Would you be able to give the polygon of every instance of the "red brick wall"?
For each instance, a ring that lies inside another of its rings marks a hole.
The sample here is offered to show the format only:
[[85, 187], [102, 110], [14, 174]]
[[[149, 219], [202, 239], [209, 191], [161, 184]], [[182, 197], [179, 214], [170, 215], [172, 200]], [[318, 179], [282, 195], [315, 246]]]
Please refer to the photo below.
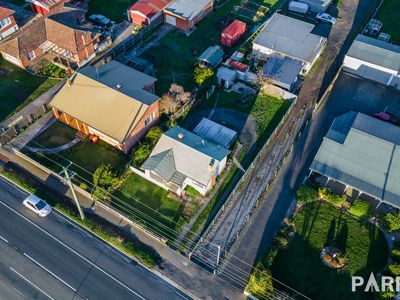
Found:
[[[129, 152], [134, 145], [146, 134], [149, 129], [159, 121], [159, 108], [158, 101], [157, 101], [151, 105], [141, 119], [134, 129], [126, 139], [123, 146], [123, 151], [127, 153], [128, 152]], [[154, 119], [146, 126], [145, 125], [145, 121], [153, 112], [155, 115]]]

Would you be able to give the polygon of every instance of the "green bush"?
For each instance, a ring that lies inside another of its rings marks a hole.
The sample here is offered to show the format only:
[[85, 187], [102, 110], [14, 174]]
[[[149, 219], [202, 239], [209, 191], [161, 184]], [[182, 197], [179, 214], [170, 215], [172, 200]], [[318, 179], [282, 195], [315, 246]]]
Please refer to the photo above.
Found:
[[343, 195], [336, 194], [328, 188], [326, 187], [319, 187], [318, 190], [318, 194], [319, 198], [321, 198], [329, 202], [335, 206], [337, 206], [341, 207], [346, 199], [346, 195], [342, 194]]
[[280, 248], [284, 248], [288, 245], [288, 241], [285, 237], [279, 236], [277, 237], [276, 237], [275, 241], [278, 247]]
[[118, 184], [121, 180], [117, 173], [110, 164], [101, 164], [96, 170], [93, 175], [93, 182], [94, 186], [93, 197], [95, 200], [104, 199], [108, 197], [108, 193], [112, 191]]
[[394, 276], [400, 276], [400, 264], [396, 263], [393, 263], [388, 266], [388, 271]]
[[88, 191], [88, 185], [86, 184], [87, 183], [81, 182], [79, 185], [80, 188], [86, 191], [87, 189]]
[[370, 214], [372, 210], [371, 208], [371, 204], [361, 199], [356, 199], [353, 203], [350, 209], [350, 213], [358, 217], [368, 217]]
[[268, 250], [262, 259], [262, 263], [267, 267], [273, 266], [272, 265], [274, 260], [278, 252], [278, 249], [276, 247], [272, 246], [272, 247], [268, 249]]
[[197, 190], [192, 187], [188, 185], [185, 189], [186, 190], [186, 194], [191, 197], [196, 197], [200, 195], [200, 194]]
[[310, 203], [316, 201], [318, 198], [318, 193], [316, 189], [310, 184], [307, 184], [300, 186], [296, 193], [297, 200], [300, 205], [307, 203]]
[[194, 79], [195, 81], [199, 86], [203, 84], [204, 82], [213, 77], [214, 73], [213, 69], [211, 68], [206, 68], [196, 67], [194, 71]]
[[400, 249], [392, 249], [390, 253], [390, 255], [394, 261], [399, 262], [400, 262]]
[[389, 300], [394, 299], [394, 298], [396, 294], [394, 291], [386, 290], [388, 291], [382, 291], [376, 294], [376, 298], [379, 300]]
[[391, 232], [396, 231], [400, 229], [400, 215], [398, 214], [393, 213], [389, 213], [385, 215], [383, 219], [383, 225], [387, 231]]
[[141, 168], [140, 167], [146, 160], [150, 155], [154, 147], [163, 134], [163, 132], [161, 128], [157, 126], [155, 126], [149, 130], [145, 137], [141, 143], [132, 154], [132, 165], [137, 168]]
[[246, 291], [252, 295], [256, 297], [260, 297], [263, 299], [268, 295], [272, 296], [273, 294], [273, 284], [270, 270], [268, 269], [261, 270], [257, 267], [252, 274], [249, 281], [247, 288], [246, 286]]

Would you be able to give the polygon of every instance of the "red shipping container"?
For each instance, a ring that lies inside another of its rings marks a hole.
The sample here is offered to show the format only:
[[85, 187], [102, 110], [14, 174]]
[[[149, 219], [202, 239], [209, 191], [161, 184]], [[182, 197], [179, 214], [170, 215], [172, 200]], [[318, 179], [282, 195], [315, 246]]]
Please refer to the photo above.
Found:
[[246, 30], [246, 23], [238, 20], [235, 20], [222, 32], [221, 37], [221, 43], [226, 46], [231, 47], [243, 36]]

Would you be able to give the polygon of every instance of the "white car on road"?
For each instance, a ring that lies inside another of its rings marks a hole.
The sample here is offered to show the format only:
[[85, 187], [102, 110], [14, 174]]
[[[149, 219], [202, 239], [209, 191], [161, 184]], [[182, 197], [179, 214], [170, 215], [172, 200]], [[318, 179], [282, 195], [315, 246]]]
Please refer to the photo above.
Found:
[[29, 195], [23, 202], [24, 206], [30, 209], [41, 217], [45, 217], [50, 214], [51, 210], [52, 210], [51, 206], [44, 201], [38, 197], [34, 195]]
[[330, 15], [326, 13], [318, 13], [316, 17], [316, 19], [322, 22], [329, 23], [333, 25], [335, 24], [336, 20], [336, 18], [335, 18]]

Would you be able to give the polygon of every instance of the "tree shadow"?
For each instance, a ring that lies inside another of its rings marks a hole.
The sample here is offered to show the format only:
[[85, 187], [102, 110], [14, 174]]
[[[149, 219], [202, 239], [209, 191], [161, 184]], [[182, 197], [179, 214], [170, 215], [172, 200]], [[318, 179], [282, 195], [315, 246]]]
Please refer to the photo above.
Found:
[[335, 246], [344, 252], [346, 251], [347, 242], [349, 230], [348, 226], [347, 221], [348, 220], [344, 219], [343, 223], [339, 228], [338, 226], [338, 231], [335, 238], [334, 242]]
[[329, 229], [327, 235], [327, 237], [325, 245], [328, 246], [332, 245], [335, 239], [336, 227], [336, 218], [333, 218], [331, 221]]

